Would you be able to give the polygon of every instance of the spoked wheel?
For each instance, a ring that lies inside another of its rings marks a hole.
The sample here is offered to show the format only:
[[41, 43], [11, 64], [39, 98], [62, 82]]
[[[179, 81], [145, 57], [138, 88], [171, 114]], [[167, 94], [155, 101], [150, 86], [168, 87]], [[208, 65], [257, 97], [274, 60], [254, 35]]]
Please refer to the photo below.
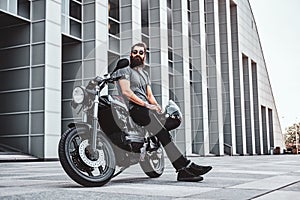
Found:
[[155, 178], [159, 177], [163, 174], [164, 168], [164, 155], [162, 147], [160, 146], [157, 150], [149, 152], [148, 150], [147, 152], [144, 161], [140, 161], [140, 165], [145, 174], [151, 178]]
[[74, 127], [65, 132], [62, 136], [59, 145], [59, 157], [63, 168], [70, 177], [76, 182], [84, 186], [89, 187], [101, 186], [107, 183], [112, 177], [115, 171], [116, 163], [115, 155], [109, 140], [105, 137], [103, 133], [98, 132], [97, 144], [96, 149], [98, 150], [94, 153], [92, 153], [92, 149], [88, 138], [88, 134], [85, 128], [76, 128]]

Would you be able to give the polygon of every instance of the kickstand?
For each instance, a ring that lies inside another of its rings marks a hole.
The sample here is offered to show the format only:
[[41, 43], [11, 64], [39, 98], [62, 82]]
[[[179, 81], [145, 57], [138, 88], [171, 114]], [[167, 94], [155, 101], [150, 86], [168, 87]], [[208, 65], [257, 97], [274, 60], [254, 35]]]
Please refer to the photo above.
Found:
[[112, 178], [116, 177], [117, 176], [123, 172], [124, 170], [125, 172], [125, 168], [126, 169], [130, 166], [124, 166], [126, 167], [121, 167], [121, 169], [115, 174], [114, 174]]

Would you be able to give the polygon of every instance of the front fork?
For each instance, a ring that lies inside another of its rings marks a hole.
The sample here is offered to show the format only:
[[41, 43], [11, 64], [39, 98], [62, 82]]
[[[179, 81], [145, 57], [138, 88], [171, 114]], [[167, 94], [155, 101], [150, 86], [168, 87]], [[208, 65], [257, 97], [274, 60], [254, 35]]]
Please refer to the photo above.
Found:
[[[97, 143], [97, 137], [98, 119], [98, 111], [99, 99], [100, 87], [98, 86], [96, 86], [96, 93], [94, 101], [94, 109], [92, 122], [91, 143], [91, 149], [93, 153], [91, 154], [94, 156], [91, 156], [97, 158], [97, 148], [96, 150]], [[83, 114], [83, 122], [87, 122], [87, 111], [84, 111]]]
[[97, 133], [98, 117], [98, 111], [99, 99], [100, 87], [98, 86], [96, 86], [96, 93], [94, 101], [94, 109], [93, 118], [93, 122], [92, 127], [93, 125], [92, 134], [92, 148], [93, 152], [96, 152], [97, 137]]

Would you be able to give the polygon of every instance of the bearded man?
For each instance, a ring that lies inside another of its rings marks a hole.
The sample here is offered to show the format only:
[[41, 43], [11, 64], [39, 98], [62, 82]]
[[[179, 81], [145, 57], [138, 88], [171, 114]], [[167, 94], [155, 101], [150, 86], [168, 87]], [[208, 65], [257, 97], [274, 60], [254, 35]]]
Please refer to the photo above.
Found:
[[177, 178], [178, 181], [202, 181], [204, 177], [200, 176], [208, 172], [213, 168], [210, 166], [201, 166], [194, 163], [187, 159], [179, 150], [175, 143], [173, 142], [171, 134], [169, 132], [160, 121], [157, 116], [157, 113], [161, 112], [161, 107], [157, 102], [152, 92], [150, 79], [148, 73], [144, 69], [146, 57], [146, 50], [147, 48], [145, 44], [141, 42], [136, 44], [131, 47], [130, 60], [130, 66], [122, 69], [118, 70], [117, 74], [123, 77], [119, 80], [119, 84], [122, 94], [127, 102], [129, 107], [130, 115], [135, 123], [141, 126], [143, 126], [154, 135], [155, 135], [163, 146], [173, 166], [178, 173]]

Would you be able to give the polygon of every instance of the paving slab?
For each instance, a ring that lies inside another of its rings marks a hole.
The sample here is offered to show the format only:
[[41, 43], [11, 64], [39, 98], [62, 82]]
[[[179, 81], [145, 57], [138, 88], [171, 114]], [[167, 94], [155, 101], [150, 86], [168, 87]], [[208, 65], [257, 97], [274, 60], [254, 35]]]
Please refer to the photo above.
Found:
[[132, 200], [139, 199], [174, 199], [178, 200], [183, 199], [191, 200], [200, 199], [226, 199], [230, 200], [257, 199], [296, 199], [300, 196], [300, 155], [274, 155], [272, 156], [256, 156], [192, 157], [190, 159], [197, 163], [205, 165], [212, 165], [214, 168], [210, 173], [204, 176], [204, 181], [196, 183], [182, 182], [177, 182], [175, 170], [172, 167], [171, 163], [167, 161], [164, 173], [161, 177], [153, 179], [147, 177], [138, 165], [131, 167], [102, 187], [86, 188], [81, 186], [76, 183], [66, 175], [58, 161], [46, 162], [0, 162], [0, 199], [81, 199], [128, 199]]
[[255, 199], [260, 200], [283, 200], [294, 199], [292, 200], [300, 199], [300, 192], [290, 191], [274, 191], [274, 192], [266, 194]]
[[280, 176], [276, 176], [259, 180], [253, 181], [247, 183], [241, 184], [231, 187], [229, 188], [233, 188], [238, 189], [236, 188], [245, 189], [255, 189], [274, 190], [289, 185], [296, 183], [300, 180], [300, 176], [288, 176], [282, 175]]

